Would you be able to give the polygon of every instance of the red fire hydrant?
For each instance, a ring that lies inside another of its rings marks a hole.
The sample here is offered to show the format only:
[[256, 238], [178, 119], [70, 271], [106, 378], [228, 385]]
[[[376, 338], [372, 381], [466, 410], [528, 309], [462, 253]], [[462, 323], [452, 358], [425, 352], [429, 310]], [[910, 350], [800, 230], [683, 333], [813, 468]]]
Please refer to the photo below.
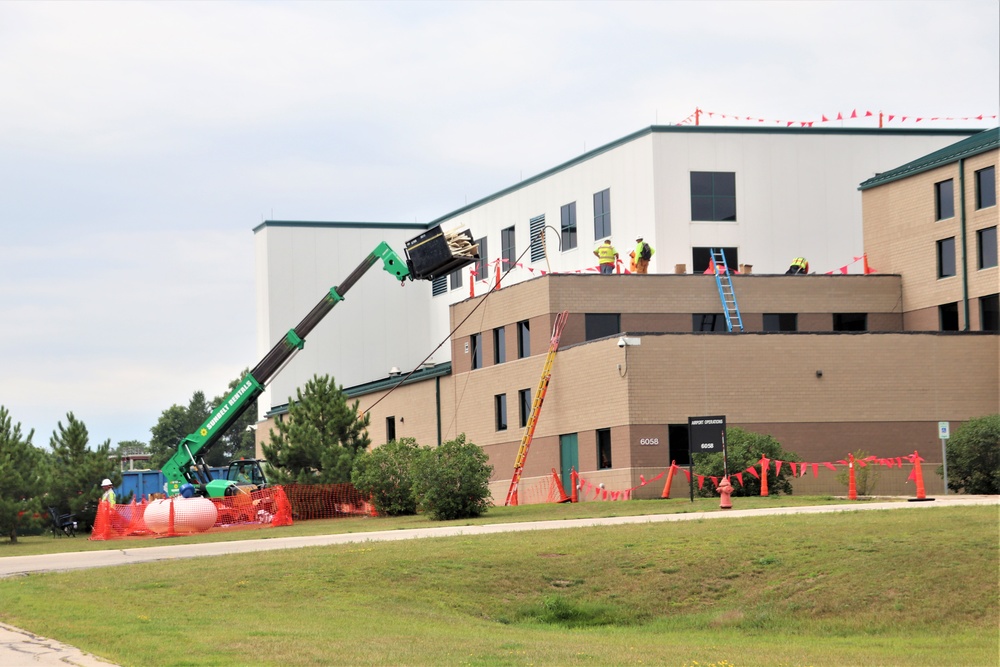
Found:
[[729, 481], [728, 476], [724, 476], [716, 488], [716, 492], [720, 494], [721, 498], [720, 503], [720, 509], [731, 509], [732, 505], [730, 497], [734, 489], [733, 488]]

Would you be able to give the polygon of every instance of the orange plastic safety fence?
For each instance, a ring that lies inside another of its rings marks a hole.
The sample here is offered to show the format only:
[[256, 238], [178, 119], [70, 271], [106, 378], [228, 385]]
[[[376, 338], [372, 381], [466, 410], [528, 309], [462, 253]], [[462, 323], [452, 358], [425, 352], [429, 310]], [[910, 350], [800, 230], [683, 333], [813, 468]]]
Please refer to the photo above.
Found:
[[228, 530], [251, 529], [292, 525], [292, 507], [282, 486], [274, 486], [264, 489], [222, 498], [185, 498], [180, 496], [114, 505], [102, 501], [99, 505], [90, 540], [162, 537]]
[[375, 516], [376, 512], [367, 495], [362, 494], [351, 484], [336, 484], [314, 485], [290, 484], [285, 486], [285, 491], [291, 504], [292, 514], [295, 520], [303, 520], [333, 518], [352, 516]]

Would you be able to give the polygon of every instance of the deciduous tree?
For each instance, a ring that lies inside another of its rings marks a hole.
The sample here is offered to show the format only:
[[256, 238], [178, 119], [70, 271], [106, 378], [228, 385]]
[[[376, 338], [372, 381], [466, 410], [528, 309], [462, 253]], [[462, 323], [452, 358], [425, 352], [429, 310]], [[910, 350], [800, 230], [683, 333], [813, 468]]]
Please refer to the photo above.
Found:
[[[1000, 413], [970, 420], [958, 428], [947, 444], [948, 484], [949, 489], [970, 494], [1000, 494]], [[943, 469], [939, 466], [937, 474], [943, 474]]]

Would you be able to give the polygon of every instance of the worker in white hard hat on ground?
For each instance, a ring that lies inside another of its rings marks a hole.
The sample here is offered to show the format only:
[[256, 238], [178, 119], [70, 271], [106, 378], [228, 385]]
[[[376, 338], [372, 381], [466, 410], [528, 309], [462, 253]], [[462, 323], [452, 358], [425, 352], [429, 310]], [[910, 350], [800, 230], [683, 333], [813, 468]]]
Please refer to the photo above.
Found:
[[108, 502], [111, 506], [115, 506], [116, 502], [116, 495], [111, 480], [107, 478], [104, 478], [101, 484], [103, 491], [101, 498], [101, 502]]

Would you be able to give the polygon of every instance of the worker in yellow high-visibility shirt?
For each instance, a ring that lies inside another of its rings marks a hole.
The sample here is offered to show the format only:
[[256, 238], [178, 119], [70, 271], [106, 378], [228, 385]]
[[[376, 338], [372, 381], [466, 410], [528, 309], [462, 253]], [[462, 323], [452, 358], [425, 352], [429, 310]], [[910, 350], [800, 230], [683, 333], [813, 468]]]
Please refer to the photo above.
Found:
[[615, 264], [618, 258], [618, 254], [616, 250], [611, 244], [610, 238], [608, 238], [593, 252], [597, 256], [599, 261], [599, 266], [601, 274], [611, 274], [614, 272]]

